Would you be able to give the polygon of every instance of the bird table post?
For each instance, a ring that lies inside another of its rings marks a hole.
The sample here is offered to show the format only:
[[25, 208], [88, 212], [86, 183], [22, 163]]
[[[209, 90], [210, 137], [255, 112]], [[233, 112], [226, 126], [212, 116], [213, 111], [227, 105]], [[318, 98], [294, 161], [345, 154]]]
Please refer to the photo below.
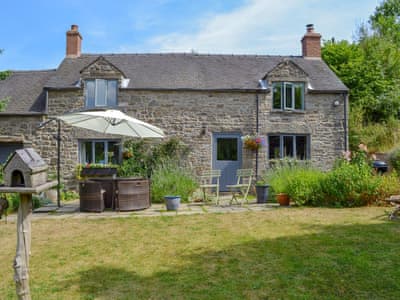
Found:
[[29, 259], [31, 248], [31, 227], [32, 205], [32, 194], [37, 194], [58, 185], [58, 181], [47, 181], [47, 172], [48, 166], [40, 156], [31, 148], [17, 149], [7, 161], [3, 168], [4, 176], [4, 186], [0, 186], [0, 193], [19, 193], [20, 197], [20, 201], [17, 220], [17, 241], [16, 254], [13, 265], [14, 269], [14, 279], [16, 283], [16, 291], [18, 299], [29, 300], [31, 299], [29, 284]]
[[18, 299], [29, 300], [31, 299], [29, 284], [29, 260], [31, 245], [31, 225], [32, 203], [32, 194], [20, 194], [20, 203], [18, 211], [17, 226], [17, 242], [16, 255], [14, 261], [14, 279], [16, 283], [16, 291]]

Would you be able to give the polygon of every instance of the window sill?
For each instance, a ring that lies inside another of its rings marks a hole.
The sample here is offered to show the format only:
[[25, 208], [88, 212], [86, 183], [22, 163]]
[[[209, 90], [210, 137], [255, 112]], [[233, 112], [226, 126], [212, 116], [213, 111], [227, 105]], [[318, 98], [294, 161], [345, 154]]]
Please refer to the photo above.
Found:
[[271, 112], [274, 113], [292, 114], [304, 114], [307, 112], [304, 110], [288, 110], [276, 109], [272, 109]]

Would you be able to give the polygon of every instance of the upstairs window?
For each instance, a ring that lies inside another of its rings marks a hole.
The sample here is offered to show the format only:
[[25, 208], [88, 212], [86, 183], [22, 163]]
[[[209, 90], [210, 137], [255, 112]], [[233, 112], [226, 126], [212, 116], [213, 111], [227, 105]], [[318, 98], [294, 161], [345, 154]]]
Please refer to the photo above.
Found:
[[95, 80], [86, 80], [86, 108], [90, 108], [110, 106], [117, 106], [117, 94], [118, 84], [117, 80], [93, 79]]
[[273, 109], [288, 110], [304, 110], [304, 83], [282, 82], [273, 83]]

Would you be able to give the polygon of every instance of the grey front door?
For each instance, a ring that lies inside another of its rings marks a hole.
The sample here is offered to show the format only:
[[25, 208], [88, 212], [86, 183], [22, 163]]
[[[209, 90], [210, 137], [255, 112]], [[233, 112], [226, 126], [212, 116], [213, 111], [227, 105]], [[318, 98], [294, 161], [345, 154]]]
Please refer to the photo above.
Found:
[[241, 133], [213, 133], [213, 169], [221, 169], [220, 186], [220, 191], [227, 191], [226, 185], [232, 184], [236, 184], [236, 172], [241, 166], [242, 159], [241, 142]]

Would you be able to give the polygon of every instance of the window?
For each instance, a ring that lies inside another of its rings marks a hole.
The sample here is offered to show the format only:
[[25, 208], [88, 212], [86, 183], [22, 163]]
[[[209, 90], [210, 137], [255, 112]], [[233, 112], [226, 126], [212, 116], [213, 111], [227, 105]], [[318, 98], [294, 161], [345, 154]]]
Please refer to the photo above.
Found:
[[279, 82], [275, 82], [277, 83], [273, 83], [273, 109], [290, 110], [304, 110], [304, 83]]
[[19, 142], [14, 143], [10, 142], [0, 142], [0, 164], [4, 164], [7, 160], [7, 159], [15, 150], [24, 148], [23, 145], [23, 143], [17, 143]]
[[278, 159], [286, 157], [293, 158], [300, 160], [304, 160], [308, 159], [309, 147], [309, 141], [308, 143], [309, 136], [305, 135], [271, 135], [268, 137], [269, 143], [269, 159]]
[[107, 106], [117, 106], [117, 97], [118, 81], [116, 80], [94, 79], [96, 80], [86, 80], [86, 107], [89, 108]]
[[238, 157], [238, 153], [237, 140], [236, 138], [217, 138], [217, 160], [222, 161], [237, 161]]
[[120, 159], [120, 141], [96, 140], [90, 140], [88, 141], [80, 141], [80, 162], [83, 164], [118, 164]]

